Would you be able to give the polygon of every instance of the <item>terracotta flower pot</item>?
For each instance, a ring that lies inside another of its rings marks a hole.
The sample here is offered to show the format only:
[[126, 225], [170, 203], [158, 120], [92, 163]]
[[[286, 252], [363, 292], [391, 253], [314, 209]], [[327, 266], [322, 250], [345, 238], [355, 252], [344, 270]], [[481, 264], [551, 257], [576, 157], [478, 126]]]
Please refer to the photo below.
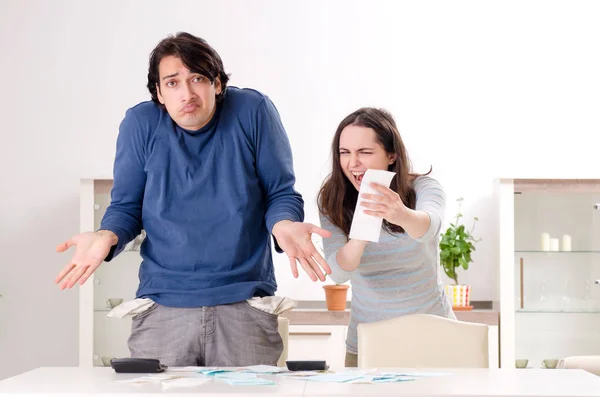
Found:
[[347, 292], [349, 287], [348, 285], [327, 285], [323, 286], [326, 295], [326, 299], [327, 309], [331, 311], [342, 311], [346, 309]]

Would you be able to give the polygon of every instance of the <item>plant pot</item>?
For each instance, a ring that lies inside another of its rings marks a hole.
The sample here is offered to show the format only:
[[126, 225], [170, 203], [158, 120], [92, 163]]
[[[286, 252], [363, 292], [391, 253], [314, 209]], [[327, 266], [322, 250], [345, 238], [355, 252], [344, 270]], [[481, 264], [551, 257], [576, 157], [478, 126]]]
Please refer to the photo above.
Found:
[[472, 308], [470, 305], [470, 297], [471, 285], [445, 285], [445, 290], [452, 304], [453, 309], [464, 310], [468, 310]]
[[330, 311], [344, 311], [346, 308], [347, 293], [349, 286], [347, 285], [325, 285], [323, 287], [325, 291], [327, 308]]

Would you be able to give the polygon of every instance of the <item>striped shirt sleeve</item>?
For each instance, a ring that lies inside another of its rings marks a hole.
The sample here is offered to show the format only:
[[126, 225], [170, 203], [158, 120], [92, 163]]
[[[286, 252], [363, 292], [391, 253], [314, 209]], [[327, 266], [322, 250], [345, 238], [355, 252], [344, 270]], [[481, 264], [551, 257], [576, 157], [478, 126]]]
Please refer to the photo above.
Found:
[[332, 224], [330, 220], [320, 212], [321, 228], [331, 232], [332, 236], [328, 238], [323, 238], [323, 246], [325, 255], [325, 259], [331, 269], [331, 273], [329, 276], [334, 282], [339, 284], [347, 282], [352, 276], [353, 272], [349, 272], [342, 269], [337, 262], [337, 253], [348, 241], [342, 230]]
[[424, 176], [415, 178], [413, 185], [416, 195], [416, 203], [415, 210], [419, 211], [423, 211], [429, 215], [430, 221], [430, 226], [425, 234], [414, 240], [424, 243], [429, 242], [438, 237], [444, 217], [446, 201], [446, 197], [442, 187], [439, 182], [432, 178], [427, 176]]

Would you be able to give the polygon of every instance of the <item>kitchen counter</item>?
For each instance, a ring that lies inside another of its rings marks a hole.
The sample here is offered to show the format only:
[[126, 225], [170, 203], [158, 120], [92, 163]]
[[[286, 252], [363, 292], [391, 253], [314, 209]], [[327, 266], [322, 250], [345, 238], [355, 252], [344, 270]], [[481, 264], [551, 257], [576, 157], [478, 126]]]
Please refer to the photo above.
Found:
[[[348, 325], [350, 320], [350, 310], [340, 311], [329, 311], [323, 308], [297, 308], [284, 313], [281, 316], [290, 319], [290, 325]], [[454, 311], [458, 320], [468, 322], [479, 323], [494, 326], [498, 326], [499, 322], [499, 312], [491, 309], [476, 309], [468, 311]]]

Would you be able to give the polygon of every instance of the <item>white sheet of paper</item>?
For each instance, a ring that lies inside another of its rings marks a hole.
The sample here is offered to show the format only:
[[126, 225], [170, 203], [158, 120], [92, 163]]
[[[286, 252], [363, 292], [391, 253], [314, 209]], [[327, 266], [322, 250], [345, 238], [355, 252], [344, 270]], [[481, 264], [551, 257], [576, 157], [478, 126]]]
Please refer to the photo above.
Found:
[[186, 367], [169, 367], [168, 370], [170, 372], [199, 372], [204, 369], [205, 369], [205, 367], [195, 366], [188, 366]]
[[368, 208], [359, 205], [363, 201], [369, 201], [362, 198], [362, 194], [366, 193], [373, 194], [380, 194], [368, 184], [372, 182], [389, 187], [392, 179], [395, 173], [387, 171], [370, 169], [365, 172], [362, 181], [349, 235], [349, 238], [361, 240], [365, 241], [378, 242], [379, 240], [383, 219], [375, 216], [365, 214], [364, 210]]
[[268, 365], [252, 365], [254, 366], [250, 366], [241, 368], [241, 369], [244, 373], [267, 374], [271, 374], [280, 373], [286, 371], [286, 367], [280, 367]]
[[162, 385], [163, 389], [166, 389], [182, 387], [193, 387], [201, 385], [211, 380], [207, 378], [197, 378], [183, 377], [185, 378], [180, 378], [169, 380], [162, 381]]
[[176, 379], [180, 377], [178, 375], [160, 374], [150, 374], [148, 375], [139, 377], [131, 379], [119, 380], [115, 381], [118, 383], [124, 383], [141, 384], [153, 382], [159, 382], [167, 380]]

